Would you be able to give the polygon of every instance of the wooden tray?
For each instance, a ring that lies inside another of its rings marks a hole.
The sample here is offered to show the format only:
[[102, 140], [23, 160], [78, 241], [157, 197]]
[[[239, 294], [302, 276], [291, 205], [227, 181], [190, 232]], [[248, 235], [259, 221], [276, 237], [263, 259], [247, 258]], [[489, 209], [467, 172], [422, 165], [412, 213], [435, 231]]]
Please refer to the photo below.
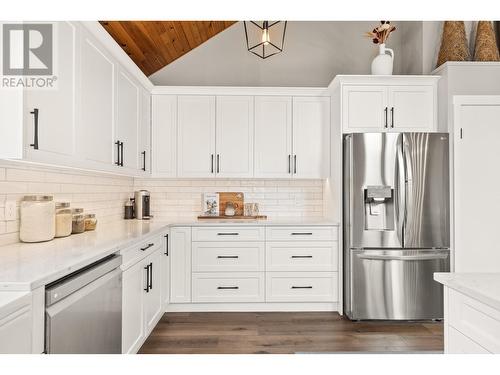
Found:
[[238, 215], [232, 216], [207, 216], [202, 215], [198, 216], [198, 219], [207, 219], [228, 220], [262, 220], [267, 219], [267, 215], [249, 216]]

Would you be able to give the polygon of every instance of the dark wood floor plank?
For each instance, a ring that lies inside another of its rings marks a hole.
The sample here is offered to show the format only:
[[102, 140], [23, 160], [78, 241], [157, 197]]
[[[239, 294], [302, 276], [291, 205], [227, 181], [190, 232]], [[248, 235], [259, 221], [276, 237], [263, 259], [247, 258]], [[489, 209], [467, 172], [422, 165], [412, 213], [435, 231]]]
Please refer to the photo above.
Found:
[[279, 354], [302, 353], [397, 353], [420, 352], [441, 352], [443, 348], [443, 323], [435, 322], [352, 322], [336, 313], [328, 312], [292, 312], [288, 313], [271, 312], [269, 313], [169, 313], [164, 315], [142, 347], [139, 353], [178, 354], [243, 354], [264, 353]]

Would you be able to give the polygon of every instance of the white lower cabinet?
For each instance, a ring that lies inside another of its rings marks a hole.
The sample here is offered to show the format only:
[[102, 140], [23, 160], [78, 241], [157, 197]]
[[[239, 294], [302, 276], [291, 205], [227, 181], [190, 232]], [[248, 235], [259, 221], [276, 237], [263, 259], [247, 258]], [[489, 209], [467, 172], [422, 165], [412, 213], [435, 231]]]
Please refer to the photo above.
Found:
[[0, 354], [41, 354], [44, 350], [44, 345], [45, 293], [45, 287], [40, 287], [30, 292], [6, 291], [0, 292]]
[[[166, 271], [163, 259], [164, 255], [161, 237], [156, 237], [132, 248], [123, 251], [124, 263], [125, 268], [123, 274], [122, 297], [122, 353], [136, 353], [163, 314], [164, 308], [162, 297], [164, 293], [162, 280]], [[134, 258], [130, 259], [130, 252], [139, 254]]]
[[193, 302], [203, 302], [207, 303], [220, 302], [264, 302], [264, 287], [265, 279], [263, 271], [254, 273], [240, 272], [235, 273], [225, 272], [220, 273], [193, 273]]
[[[338, 226], [286, 226], [282, 227], [259, 225], [246, 225], [244, 226], [207, 226], [176, 228], [171, 229], [170, 302], [171, 310], [184, 311], [210, 309], [234, 311], [240, 309], [265, 308], [265, 303], [275, 303], [272, 308], [284, 311], [297, 308], [297, 303], [308, 303], [299, 306], [304, 309], [335, 309], [339, 299], [339, 255], [337, 238]], [[262, 303], [253, 307], [252, 303]]]
[[500, 353], [500, 310], [491, 307], [483, 303], [460, 292], [445, 286], [445, 304], [444, 308], [445, 314], [445, 352], [450, 354], [469, 353]]
[[302, 242], [268, 242], [266, 245], [266, 271], [337, 271], [338, 265], [338, 258], [337, 243], [332, 241]]
[[338, 300], [338, 277], [336, 272], [268, 272], [266, 275], [266, 302], [334, 302]]
[[[32, 330], [31, 328], [32, 316], [31, 293], [25, 293], [25, 295], [14, 300], [0, 312], [0, 353], [5, 354], [19, 354], [21, 353], [28, 354], [32, 352]], [[13, 293], [18, 295], [23, 293], [11, 292], [4, 292], [9, 294]]]
[[143, 304], [143, 298], [145, 280], [145, 276], [143, 268], [143, 262], [140, 262], [135, 265], [123, 273], [123, 282], [122, 286], [123, 290], [122, 305], [122, 353], [132, 353], [138, 350], [140, 344], [145, 332]]
[[170, 257], [170, 303], [186, 303], [191, 302], [191, 227], [180, 227], [178, 228], [172, 228], [170, 232], [170, 242], [171, 246]]

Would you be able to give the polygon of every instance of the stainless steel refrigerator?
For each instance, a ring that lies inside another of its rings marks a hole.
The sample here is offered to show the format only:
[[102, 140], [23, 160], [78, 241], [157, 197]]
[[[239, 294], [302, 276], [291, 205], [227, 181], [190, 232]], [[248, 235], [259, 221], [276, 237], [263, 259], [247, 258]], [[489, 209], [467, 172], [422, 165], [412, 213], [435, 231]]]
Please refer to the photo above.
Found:
[[434, 133], [365, 133], [345, 135], [343, 140], [344, 154], [343, 162], [344, 258], [344, 311], [350, 319], [414, 320], [443, 319], [443, 287], [433, 280], [433, 272], [449, 272], [449, 157], [448, 134]]

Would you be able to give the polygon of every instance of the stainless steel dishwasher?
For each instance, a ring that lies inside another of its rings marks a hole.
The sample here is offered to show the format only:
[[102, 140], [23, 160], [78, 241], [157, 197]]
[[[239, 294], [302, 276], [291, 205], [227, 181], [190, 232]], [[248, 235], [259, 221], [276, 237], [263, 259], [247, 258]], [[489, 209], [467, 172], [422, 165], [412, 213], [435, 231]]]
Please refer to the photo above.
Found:
[[121, 263], [121, 256], [112, 255], [103, 259], [50, 284], [46, 287], [45, 298], [46, 303], [45, 316], [45, 353], [66, 353], [70, 354], [87, 353], [94, 354], [101, 353], [106, 354], [121, 353], [122, 311], [122, 272], [119, 267]]

